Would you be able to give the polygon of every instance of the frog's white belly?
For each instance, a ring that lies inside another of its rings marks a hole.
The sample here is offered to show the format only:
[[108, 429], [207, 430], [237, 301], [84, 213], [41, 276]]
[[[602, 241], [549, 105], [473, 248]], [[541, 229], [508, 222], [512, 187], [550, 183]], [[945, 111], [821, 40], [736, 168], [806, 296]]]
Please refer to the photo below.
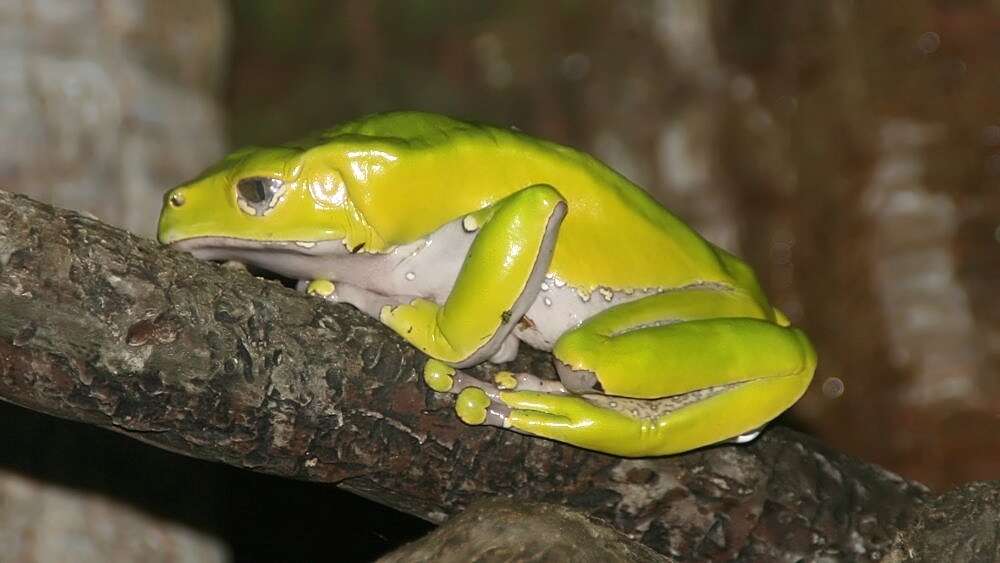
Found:
[[[205, 238], [175, 243], [175, 247], [190, 251], [200, 258], [212, 260], [238, 260], [299, 280], [329, 279], [336, 284], [348, 284], [401, 302], [421, 296], [443, 305], [451, 291], [477, 233], [466, 231], [460, 220], [451, 222], [419, 241], [394, 248], [384, 253], [351, 252], [339, 241], [308, 243], [246, 241], [221, 237]], [[549, 274], [540, 281], [538, 287], [528, 289], [537, 293], [521, 319], [513, 328], [512, 336], [538, 349], [549, 350], [560, 336], [594, 315], [615, 305], [643, 297], [649, 293], [641, 291], [630, 293], [600, 289], [584, 297], [573, 287]], [[497, 357], [510, 357], [517, 349], [510, 342]]]
[[647, 291], [629, 292], [618, 292], [601, 288], [584, 297], [576, 288], [562, 284], [556, 277], [548, 276], [542, 284], [538, 295], [520, 323], [515, 326], [513, 333], [520, 340], [535, 348], [548, 351], [562, 334], [577, 327], [589, 318], [614, 306], [649, 295]]
[[[348, 283], [385, 295], [400, 297], [423, 297], [443, 305], [450, 293], [477, 233], [465, 231], [460, 221], [453, 221], [420, 241], [398, 247], [386, 254], [359, 254], [335, 257], [327, 267], [327, 276], [336, 282]], [[572, 287], [550, 274], [541, 283], [536, 296], [527, 312], [513, 330], [513, 336], [535, 348], [549, 350], [562, 334], [578, 326], [588, 318], [612, 306], [644, 296], [645, 292], [629, 293], [600, 289], [585, 297]]]

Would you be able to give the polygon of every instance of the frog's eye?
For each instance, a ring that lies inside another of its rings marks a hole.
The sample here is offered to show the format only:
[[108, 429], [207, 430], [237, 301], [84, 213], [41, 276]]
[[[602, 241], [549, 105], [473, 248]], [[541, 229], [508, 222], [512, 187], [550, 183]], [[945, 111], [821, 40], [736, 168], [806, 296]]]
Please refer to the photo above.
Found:
[[283, 183], [279, 179], [264, 177], [250, 177], [239, 180], [236, 187], [237, 195], [237, 202], [241, 210], [251, 215], [258, 216], [263, 216], [277, 204], [283, 191]]

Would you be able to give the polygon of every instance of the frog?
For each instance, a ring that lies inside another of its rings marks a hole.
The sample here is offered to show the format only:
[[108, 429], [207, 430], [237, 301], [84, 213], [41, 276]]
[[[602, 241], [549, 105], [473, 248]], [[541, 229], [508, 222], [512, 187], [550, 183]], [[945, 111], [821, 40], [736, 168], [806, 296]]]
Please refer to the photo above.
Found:
[[[434, 392], [454, 395], [454, 412], [466, 424], [498, 427], [615, 456], [644, 457], [670, 455], [724, 442], [748, 442], [805, 393], [816, 369], [816, 353], [806, 334], [769, 302], [751, 266], [704, 238], [639, 186], [586, 152], [526, 134], [515, 127], [492, 126], [427, 112], [397, 111], [364, 116], [286, 144], [238, 149], [190, 181], [166, 191], [158, 226], [158, 241], [202, 259], [241, 262], [297, 281], [297, 288], [320, 298], [353, 306], [381, 322], [428, 357], [422, 378]], [[521, 343], [551, 353], [557, 378], [499, 370], [490, 382], [470, 375], [467, 368], [486, 362], [502, 364], [516, 357]]]

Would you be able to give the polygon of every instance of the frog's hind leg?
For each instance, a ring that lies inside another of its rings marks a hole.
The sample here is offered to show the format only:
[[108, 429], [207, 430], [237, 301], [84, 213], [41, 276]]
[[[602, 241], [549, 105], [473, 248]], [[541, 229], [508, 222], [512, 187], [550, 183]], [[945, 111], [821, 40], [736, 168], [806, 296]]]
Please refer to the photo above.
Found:
[[[567, 396], [535, 391], [499, 391], [500, 399], [510, 413], [498, 425], [592, 449], [627, 456], [661, 455], [683, 451], [749, 434], [790, 406], [806, 390], [815, 366], [815, 354], [802, 332], [784, 325], [771, 308], [740, 291], [697, 287], [658, 294], [607, 310], [561, 338], [554, 349], [565, 388], [591, 395]], [[459, 396], [460, 405], [476, 405], [492, 398], [470, 388]], [[508, 413], [491, 404], [494, 413]]]

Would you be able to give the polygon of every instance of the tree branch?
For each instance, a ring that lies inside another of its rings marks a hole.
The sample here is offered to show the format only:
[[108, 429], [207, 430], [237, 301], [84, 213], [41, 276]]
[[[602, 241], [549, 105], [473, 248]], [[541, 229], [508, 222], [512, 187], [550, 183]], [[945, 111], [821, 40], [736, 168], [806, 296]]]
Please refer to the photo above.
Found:
[[[636, 460], [621, 459], [491, 428], [465, 426], [452, 414], [450, 397], [434, 394], [419, 379], [423, 356], [377, 322], [351, 308], [304, 296], [273, 282], [193, 258], [71, 212], [0, 191], [0, 398], [32, 409], [105, 427], [180, 453], [298, 479], [327, 482], [439, 524], [480, 497], [502, 496], [559, 503], [601, 519], [661, 553], [704, 558], [853, 558], [887, 551], [900, 528], [911, 523], [928, 495], [926, 488], [828, 449], [805, 436], [775, 427], [751, 445], [713, 447], [681, 456]], [[517, 359], [516, 368], [552, 375], [547, 355], [528, 352]]]

